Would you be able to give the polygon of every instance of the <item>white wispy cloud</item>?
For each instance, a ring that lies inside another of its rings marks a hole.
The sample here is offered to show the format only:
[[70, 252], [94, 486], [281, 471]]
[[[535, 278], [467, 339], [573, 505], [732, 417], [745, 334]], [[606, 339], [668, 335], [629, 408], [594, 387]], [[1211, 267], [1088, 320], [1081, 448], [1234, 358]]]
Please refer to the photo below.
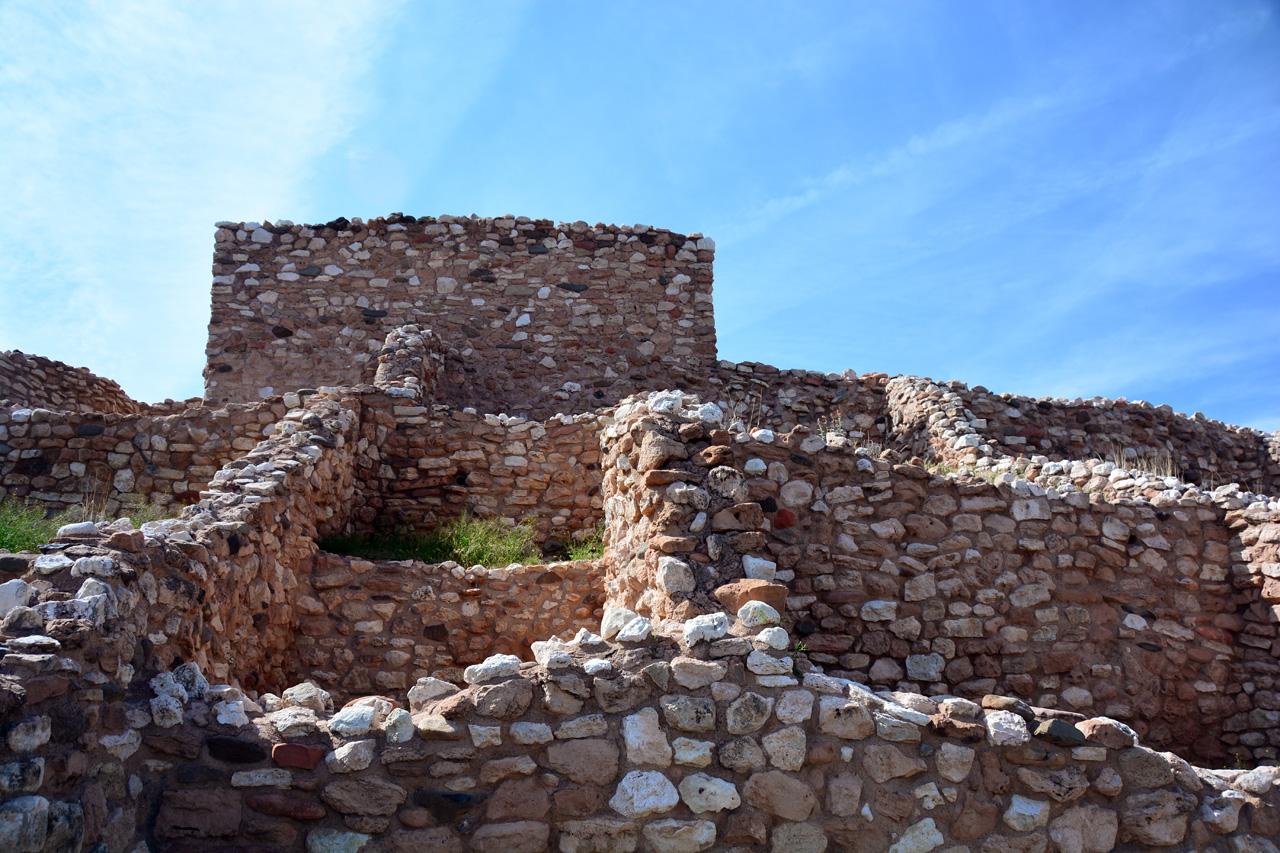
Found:
[[19, 348], [85, 366], [121, 382], [130, 393], [143, 399], [198, 393], [208, 315], [209, 260], [215, 220], [281, 216], [306, 204], [315, 161], [346, 135], [362, 110], [361, 83], [400, 4], [278, 3], [161, 4], [138, 2], [63, 4], [18, 0], [0, 7], [0, 215], [11, 225], [0, 238], [0, 252], [8, 259], [0, 274], [0, 348]]

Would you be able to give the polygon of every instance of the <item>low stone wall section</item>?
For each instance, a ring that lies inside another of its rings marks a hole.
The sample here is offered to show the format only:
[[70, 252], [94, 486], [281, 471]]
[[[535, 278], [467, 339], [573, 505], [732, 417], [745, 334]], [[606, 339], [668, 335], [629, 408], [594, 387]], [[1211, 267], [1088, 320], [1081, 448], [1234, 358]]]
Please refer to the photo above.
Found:
[[[1219, 736], [1228, 717], [1239, 736], [1240, 714], [1250, 712], [1245, 740], [1227, 739], [1244, 760], [1268, 760], [1277, 755], [1275, 704], [1275, 623], [1267, 611], [1234, 587], [1242, 539], [1227, 527], [1221, 507], [1195, 504], [1162, 509], [1141, 501], [1106, 502], [1101, 495], [1078, 492], [1061, 496], [1024, 481], [1019, 485], [935, 476], [923, 468], [871, 459], [840, 438], [829, 443], [801, 427], [783, 436], [757, 431], [754, 438], [628, 401], [603, 436], [610, 602], [656, 618], [680, 619], [739, 606], [747, 592], [770, 600], [814, 659], [842, 675], [890, 688], [978, 695], [998, 691], [1021, 695], [1041, 705], [1099, 712], [1126, 720], [1155, 745], [1221, 760]], [[1242, 656], [1253, 645], [1268, 647], [1247, 677], [1238, 677]], [[1258, 609], [1242, 644], [1242, 611]]]
[[54, 510], [89, 502], [112, 514], [142, 502], [165, 506], [192, 504], [220, 468], [255, 447], [292, 406], [301, 405], [297, 395], [289, 399], [276, 397], [255, 404], [233, 404], [220, 408], [194, 407], [169, 415], [69, 412], [24, 408], [0, 409], [0, 498], [11, 496], [40, 501]]
[[449, 353], [440, 398], [453, 406], [529, 413], [544, 418], [558, 411], [583, 411], [612, 403], [648, 380], [671, 386], [674, 369], [693, 374], [715, 365], [715, 332], [711, 298], [713, 242], [644, 226], [595, 226], [524, 218], [396, 217], [366, 222], [339, 220], [323, 225], [220, 223], [216, 237], [205, 397], [214, 401], [250, 401], [306, 386], [351, 385], [372, 381], [374, 360], [389, 329], [411, 323], [430, 327]]
[[415, 684], [407, 707], [384, 697], [366, 696], [339, 708], [327, 692], [310, 683], [254, 699], [227, 685], [210, 685], [193, 665], [161, 674], [127, 693], [82, 686], [79, 674], [64, 676], [69, 686], [34, 684], [6, 708], [10, 730], [0, 750], [0, 831], [14, 850], [190, 850], [217, 847], [295, 851], [441, 851], [445, 853], [762, 850], [820, 853], [827, 850], [884, 850], [893, 853], [1041, 851], [1138, 851], [1164, 847], [1218, 853], [1273, 850], [1280, 823], [1280, 770], [1206, 770], [1138, 744], [1134, 733], [1112, 720], [1063, 715], [996, 695], [977, 703], [952, 697], [873, 693], [861, 685], [814, 671], [760, 637], [725, 635], [725, 623], [677, 644], [646, 638], [611, 645], [586, 632], [573, 644], [543, 647], [541, 664], [497, 656], [467, 670], [464, 686], [429, 677]]
[[980, 386], [971, 388], [960, 382], [938, 383], [915, 377], [895, 377], [888, 382], [888, 401], [894, 432], [906, 440], [901, 445], [922, 457], [959, 465], [972, 465], [983, 457], [1042, 456], [1057, 462], [1097, 458], [1152, 470], [1165, 466], [1177, 478], [1211, 489], [1236, 482], [1249, 491], [1272, 495], [1280, 494], [1280, 437], [1211, 420], [1198, 413], [1191, 417], [1175, 412], [1169, 406], [1096, 399], [1085, 401], [992, 394]]
[[411, 561], [372, 561], [320, 552], [313, 558], [310, 570], [301, 576], [295, 606], [299, 619], [295, 651], [294, 680], [311, 680], [329, 690], [339, 703], [374, 691], [404, 702], [406, 689], [430, 674], [460, 682], [464, 667], [501, 652], [532, 661], [532, 642], [561, 634], [572, 635], [579, 625], [598, 623], [603, 614], [602, 568], [599, 561], [573, 561], [541, 565], [515, 565], [505, 568], [462, 567], [454, 563], [432, 565]]
[[146, 405], [132, 400], [115, 381], [96, 376], [86, 368], [76, 368], [44, 357], [25, 354], [19, 351], [0, 351], [0, 407], [42, 408], [65, 412], [86, 412], [135, 414], [147, 409]]

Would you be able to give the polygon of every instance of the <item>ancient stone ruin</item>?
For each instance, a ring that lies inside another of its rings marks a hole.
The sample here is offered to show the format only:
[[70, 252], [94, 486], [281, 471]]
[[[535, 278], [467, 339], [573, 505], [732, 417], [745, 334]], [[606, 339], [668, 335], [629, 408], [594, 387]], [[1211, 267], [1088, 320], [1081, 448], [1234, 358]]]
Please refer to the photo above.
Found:
[[[601, 851], [890, 851], [894, 853], [1099, 853], [1156, 849], [1276, 853], [1280, 808], [1280, 438], [1129, 401], [1032, 399], [913, 377], [792, 370], [716, 360], [711, 239], [642, 226], [395, 215], [379, 221], [218, 223], [204, 399], [146, 405], [89, 372], [15, 352], [0, 354], [0, 495], [61, 509], [93, 499], [117, 517], [146, 502], [181, 511], [173, 520], [68, 523], [40, 553], [0, 554], [0, 841], [10, 851]], [[502, 568], [371, 560], [322, 552], [315, 542], [331, 534], [429, 529], [464, 512], [535, 525], [548, 561]], [[556, 562], [557, 545], [604, 523], [603, 559]]]

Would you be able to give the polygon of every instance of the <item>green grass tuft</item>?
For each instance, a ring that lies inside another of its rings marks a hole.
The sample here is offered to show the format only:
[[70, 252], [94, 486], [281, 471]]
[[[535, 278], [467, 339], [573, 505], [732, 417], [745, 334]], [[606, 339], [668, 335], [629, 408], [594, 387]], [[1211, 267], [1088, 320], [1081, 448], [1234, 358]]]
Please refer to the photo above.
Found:
[[49, 543], [62, 525], [81, 521], [110, 522], [118, 518], [129, 517], [136, 528], [147, 522], [172, 517], [177, 507], [166, 508], [151, 504], [123, 506], [115, 515], [106, 512], [104, 502], [87, 499], [80, 504], [50, 515], [46, 507], [39, 502], [12, 497], [0, 503], [0, 548], [12, 551], [35, 550], [41, 545]]
[[602, 520], [583, 536], [573, 539], [567, 544], [566, 551], [569, 560], [586, 560], [599, 559], [603, 557], [605, 545], [604, 540], [604, 524]]
[[40, 545], [48, 543], [56, 533], [59, 526], [63, 523], [58, 516], [47, 518], [45, 507], [38, 502], [9, 498], [0, 504], [0, 548], [12, 551], [35, 550]]
[[466, 566], [502, 567], [512, 563], [535, 564], [542, 560], [534, 541], [535, 529], [529, 524], [507, 526], [500, 521], [465, 515], [457, 519], [443, 523], [430, 533], [404, 533], [366, 534], [326, 538], [317, 543], [321, 549], [332, 553], [378, 560], [414, 560], [427, 563], [439, 563], [451, 560]]

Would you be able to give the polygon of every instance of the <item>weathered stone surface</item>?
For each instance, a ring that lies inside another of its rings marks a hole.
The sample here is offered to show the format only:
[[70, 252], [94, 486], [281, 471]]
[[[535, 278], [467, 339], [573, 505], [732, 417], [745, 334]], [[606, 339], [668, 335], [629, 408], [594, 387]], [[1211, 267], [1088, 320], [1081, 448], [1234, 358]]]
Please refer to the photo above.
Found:
[[1121, 773], [1127, 786], [1141, 788], [1161, 788], [1173, 782], [1174, 774], [1169, 762], [1159, 753], [1145, 747], [1135, 746], [1123, 750], [1117, 755]]
[[870, 744], [863, 749], [862, 765], [870, 777], [878, 784], [883, 784], [893, 778], [909, 778], [928, 769], [923, 760], [905, 755], [899, 748], [884, 744]]
[[433, 827], [397, 831], [384, 836], [380, 841], [381, 847], [389, 853], [462, 853], [461, 841], [453, 830], [447, 827]]
[[523, 679], [516, 678], [497, 684], [487, 684], [474, 688], [475, 713], [480, 716], [506, 720], [516, 719], [528, 709], [533, 697], [533, 685]]
[[626, 717], [622, 720], [623, 738], [626, 748], [628, 761], [633, 764], [650, 764], [662, 767], [670, 766], [672, 756], [672, 751], [665, 733], [660, 725], [657, 711], [652, 708], [647, 708]]
[[1071, 802], [1081, 797], [1088, 791], [1089, 781], [1083, 769], [1077, 766], [1073, 766], [1054, 770], [1036, 770], [1024, 767], [1018, 770], [1017, 777], [1020, 782], [1033, 792], [1047, 795], [1057, 802]]
[[652, 822], [644, 826], [642, 833], [650, 848], [656, 853], [700, 853], [711, 848], [715, 844], [716, 834], [716, 825], [708, 820], [687, 821], [667, 819]]
[[988, 740], [993, 746], [1016, 746], [1027, 743], [1030, 739], [1030, 733], [1025, 720], [1019, 715], [1010, 711], [998, 710], [986, 711], [984, 722], [987, 728]]
[[806, 755], [806, 739], [804, 730], [799, 726], [788, 726], [766, 735], [762, 739], [762, 745], [771, 765], [781, 770], [796, 772], [804, 766]]
[[761, 768], [765, 765], [765, 756], [758, 743], [752, 737], [744, 737], [728, 741], [721, 745], [718, 751], [720, 763], [727, 768], [739, 773], [748, 773]]
[[746, 803], [767, 813], [788, 821], [800, 822], [807, 820], [818, 804], [816, 795], [808, 785], [779, 771], [768, 771], [752, 775], [744, 785], [743, 796]]
[[1087, 805], [1067, 809], [1049, 823], [1049, 836], [1057, 853], [1110, 853], [1115, 847], [1118, 830], [1118, 818], [1115, 811], [1094, 805]]
[[359, 778], [342, 779], [330, 782], [321, 789], [321, 799], [332, 808], [342, 814], [367, 815], [392, 815], [408, 796], [408, 792], [400, 786], [375, 777], [364, 776]]
[[285, 817], [297, 820], [319, 820], [326, 816], [326, 809], [319, 803], [288, 794], [271, 792], [272, 793], [254, 793], [244, 796], [244, 805], [263, 814], [276, 817]]
[[714, 682], [723, 680], [727, 671], [727, 664], [722, 661], [705, 661], [684, 657], [678, 657], [671, 661], [671, 674], [678, 685], [689, 690], [696, 690], [709, 685]]
[[860, 813], [863, 784], [861, 777], [856, 773], [849, 771], [845, 771], [831, 778], [826, 787], [827, 809], [831, 814], [837, 817], [852, 817]]
[[559, 824], [561, 853], [635, 853], [638, 841], [638, 826], [635, 822], [605, 818], [596, 818], [587, 820], [569, 821]]
[[819, 731], [848, 740], [859, 740], [864, 739], [875, 733], [875, 723], [869, 711], [861, 705], [838, 697], [822, 696], [819, 700]]
[[1090, 718], [1074, 725], [1083, 734], [1088, 742], [1097, 744], [1110, 749], [1123, 749], [1136, 746], [1136, 734], [1128, 727], [1117, 721], [1106, 718]]
[[936, 765], [938, 773], [945, 780], [958, 783], [963, 781], [968, 777], [971, 770], [975, 754], [973, 749], [952, 743], [943, 743], [937, 752]]
[[173, 839], [185, 837], [204, 838], [232, 836], [238, 833], [241, 816], [241, 799], [238, 793], [225, 789], [189, 790], [166, 791], [161, 796], [160, 810], [156, 818], [156, 835], [162, 838]]
[[494, 821], [515, 820], [543, 820], [551, 808], [551, 800], [546, 788], [537, 778], [518, 778], [505, 780], [494, 792], [486, 803], [486, 818]]
[[1015, 794], [1012, 798], [1009, 806], [1003, 814], [1003, 820], [1008, 826], [1018, 832], [1028, 832], [1047, 824], [1050, 814], [1050, 807], [1047, 801], [1034, 799]]
[[938, 830], [932, 818], [925, 818], [904, 831], [900, 839], [889, 848], [889, 853], [927, 853], [945, 844], [945, 839]]
[[1120, 818], [1120, 840], [1158, 847], [1172, 846], [1181, 842], [1186, 834], [1189, 816], [1195, 810], [1195, 799], [1185, 793], [1169, 791], [1155, 791], [1127, 797]]
[[673, 728], [689, 732], [709, 732], [715, 730], [716, 718], [716, 707], [714, 701], [710, 699], [675, 695], [664, 695], [659, 701], [666, 724]]
[[479, 827], [471, 836], [470, 849], [479, 853], [540, 853], [547, 849], [550, 832], [550, 828], [546, 823], [526, 820], [507, 823], [487, 823]]
[[718, 587], [713, 594], [716, 599], [729, 612], [735, 614], [749, 601], [760, 601], [770, 606], [776, 612], [782, 612], [785, 608], [788, 589], [785, 585], [768, 581], [748, 578], [729, 582]]
[[828, 847], [828, 838], [822, 827], [811, 823], [788, 823], [777, 826], [772, 833], [770, 853], [823, 853]]
[[372, 836], [364, 833], [322, 829], [317, 829], [309, 832], [306, 838], [307, 853], [356, 853], [365, 847]]
[[736, 809], [742, 802], [735, 786], [730, 782], [702, 773], [694, 773], [682, 780], [678, 789], [682, 800], [691, 811], [696, 814]]
[[609, 804], [615, 811], [627, 818], [636, 818], [668, 812], [679, 803], [679, 795], [676, 789], [664, 775], [656, 771], [632, 771], [625, 776], [618, 786]]
[[773, 699], [764, 697], [752, 692], [745, 692], [729, 705], [726, 714], [726, 728], [730, 734], [740, 735], [756, 731], [761, 728], [768, 719], [773, 710]]
[[547, 747], [547, 764], [557, 772], [562, 773], [575, 783], [582, 784], [605, 785], [613, 781], [618, 772], [619, 750], [613, 743], [600, 739], [575, 739], [555, 743]]

